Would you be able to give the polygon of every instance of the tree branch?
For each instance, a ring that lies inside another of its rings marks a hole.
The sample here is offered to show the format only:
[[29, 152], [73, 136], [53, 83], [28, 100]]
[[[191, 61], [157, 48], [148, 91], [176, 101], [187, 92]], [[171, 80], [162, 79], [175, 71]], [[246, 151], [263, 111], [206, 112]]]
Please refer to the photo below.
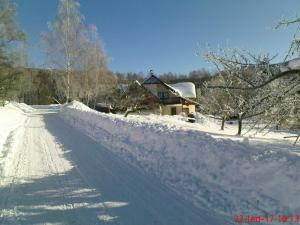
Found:
[[275, 75], [268, 80], [259, 85], [250, 87], [244, 87], [226, 86], [221, 85], [211, 86], [207, 86], [207, 88], [218, 88], [223, 89], [240, 90], [255, 90], [261, 88], [274, 81], [280, 78], [290, 75], [296, 75], [300, 76], [300, 69], [295, 69], [297, 70], [291, 70], [285, 71], [281, 73], [279, 73]]

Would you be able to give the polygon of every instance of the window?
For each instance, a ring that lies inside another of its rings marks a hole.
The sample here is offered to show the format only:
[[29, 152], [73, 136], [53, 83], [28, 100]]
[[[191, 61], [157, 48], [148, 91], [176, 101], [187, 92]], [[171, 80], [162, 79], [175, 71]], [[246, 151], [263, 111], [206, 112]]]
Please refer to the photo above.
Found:
[[158, 96], [160, 100], [161, 98], [161, 100], [169, 98], [169, 93], [167, 92], [158, 92]]

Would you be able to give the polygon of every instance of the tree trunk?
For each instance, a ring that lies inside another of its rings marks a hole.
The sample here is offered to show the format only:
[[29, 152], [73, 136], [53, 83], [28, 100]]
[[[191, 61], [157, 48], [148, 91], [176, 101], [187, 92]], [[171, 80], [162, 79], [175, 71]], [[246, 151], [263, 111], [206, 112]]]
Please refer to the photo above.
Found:
[[224, 116], [222, 117], [221, 130], [223, 131], [225, 126], [226, 116]]
[[68, 71], [67, 74], [67, 103], [71, 102], [70, 101], [70, 71]]
[[97, 108], [96, 107], [96, 97], [93, 101], [93, 109]]
[[242, 123], [243, 117], [245, 113], [239, 113], [238, 116], [238, 131], [237, 135], [240, 136], [241, 136], [242, 127]]
[[131, 113], [135, 111], [136, 110], [130, 109], [126, 110], [126, 111], [124, 115], [124, 117], [126, 117]]
[[128, 109], [127, 109], [124, 115], [124, 117], [127, 117], [129, 114], [134, 112], [137, 111], [137, 107], [136, 106]]

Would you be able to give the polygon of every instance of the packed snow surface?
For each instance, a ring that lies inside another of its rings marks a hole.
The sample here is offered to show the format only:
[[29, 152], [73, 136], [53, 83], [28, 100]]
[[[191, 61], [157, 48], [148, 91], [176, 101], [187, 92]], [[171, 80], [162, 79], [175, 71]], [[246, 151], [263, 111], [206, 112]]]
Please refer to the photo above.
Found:
[[191, 82], [180, 82], [182, 83], [168, 84], [168, 86], [169, 86], [178, 93], [181, 97], [192, 98], [196, 98], [196, 92], [195, 85]]
[[[300, 158], [296, 153], [300, 148], [289, 143], [275, 141], [276, 135], [270, 140], [266, 138], [262, 142], [249, 138], [229, 139], [230, 135], [220, 135], [204, 132], [196, 128], [202, 122], [195, 124], [188, 124], [181, 119], [174, 117], [161, 117], [156, 115], [144, 116], [130, 116], [126, 119], [121, 115], [104, 114], [96, 112], [77, 102], [73, 103], [62, 108], [59, 116], [67, 123], [87, 134], [92, 138], [105, 146], [118, 156], [135, 166], [159, 178], [161, 182], [171, 188], [184, 198], [199, 208], [208, 208], [231, 216], [236, 211], [249, 214], [264, 213], [300, 213], [300, 173]], [[202, 121], [205, 125], [210, 125], [218, 129], [212, 122]]]
[[[159, 156], [156, 151], [150, 152], [144, 148], [140, 148], [140, 167], [131, 165], [127, 162], [137, 162], [136, 152], [142, 141], [140, 134], [136, 134], [134, 141], [132, 134], [137, 131], [133, 123], [113, 117], [96, 113], [80, 103], [75, 102], [62, 108], [56, 105], [31, 107], [21, 104], [13, 103], [0, 108], [1, 141], [0, 154], [0, 225], [35, 225], [40, 224], [71, 225], [90, 225], [103, 224], [126, 225], [206, 225], [232, 224], [234, 219], [219, 214], [210, 209], [196, 207], [169, 187], [153, 173], [149, 173], [155, 164], [146, 164], [146, 159]], [[113, 130], [118, 128], [114, 125], [120, 125], [121, 133]], [[149, 127], [155, 135], [157, 131], [155, 127]], [[161, 155], [166, 154], [162, 146], [157, 150], [162, 149]], [[125, 132], [129, 133], [127, 137], [123, 136]], [[108, 129], [101, 129], [105, 124]], [[184, 171], [178, 176], [172, 176], [180, 178]], [[161, 156], [162, 163], [166, 160]], [[178, 170], [175, 164], [174, 172]]]
[[24, 113], [31, 111], [30, 107], [24, 104], [9, 103], [4, 107], [0, 107], [0, 116], [1, 114], [0, 123], [0, 160], [2, 160], [4, 156], [3, 147], [4, 146], [7, 139], [12, 137], [13, 133], [18, 127], [22, 126], [26, 118]]

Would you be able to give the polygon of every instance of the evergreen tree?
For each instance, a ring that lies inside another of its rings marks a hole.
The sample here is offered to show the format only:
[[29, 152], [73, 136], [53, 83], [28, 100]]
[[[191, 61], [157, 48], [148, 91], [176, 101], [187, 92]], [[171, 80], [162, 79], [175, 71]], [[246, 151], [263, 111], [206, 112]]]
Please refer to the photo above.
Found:
[[21, 31], [17, 25], [16, 20], [16, 12], [15, 7], [12, 3], [7, 0], [0, 0], [0, 100], [6, 100], [10, 98], [15, 98], [17, 94], [12, 90], [20, 73], [13, 68], [13, 62], [12, 45], [16, 43], [16, 42], [25, 41], [25, 34]]

